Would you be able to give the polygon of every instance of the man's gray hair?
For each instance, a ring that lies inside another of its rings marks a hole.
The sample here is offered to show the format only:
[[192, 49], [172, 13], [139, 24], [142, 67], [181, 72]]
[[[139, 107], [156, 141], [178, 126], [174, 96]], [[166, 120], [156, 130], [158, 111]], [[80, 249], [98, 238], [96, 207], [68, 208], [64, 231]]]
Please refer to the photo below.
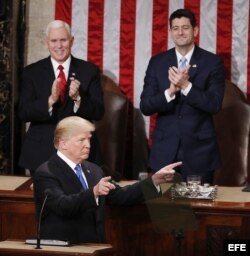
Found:
[[71, 34], [71, 29], [68, 23], [65, 22], [61, 20], [54, 20], [50, 22], [47, 26], [45, 32], [46, 37], [48, 37], [48, 36], [50, 29], [57, 28], [65, 28], [69, 36], [73, 36]]

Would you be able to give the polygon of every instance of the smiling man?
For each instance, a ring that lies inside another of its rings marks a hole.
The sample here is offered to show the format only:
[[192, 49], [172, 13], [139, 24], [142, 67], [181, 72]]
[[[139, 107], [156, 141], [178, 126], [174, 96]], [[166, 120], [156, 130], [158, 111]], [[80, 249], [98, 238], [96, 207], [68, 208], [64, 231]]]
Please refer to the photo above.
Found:
[[[103, 92], [101, 87], [100, 74], [98, 67], [94, 64], [83, 60], [78, 59], [71, 55], [71, 50], [74, 40], [69, 25], [63, 21], [59, 20], [54, 20], [48, 24], [45, 33], [45, 42], [50, 54], [50, 56], [24, 68], [22, 77], [21, 90], [18, 110], [20, 119], [25, 122], [31, 122], [23, 143], [19, 162], [19, 166], [29, 169], [32, 176], [37, 167], [51, 156], [55, 150], [53, 144], [53, 135], [56, 123], [63, 118], [74, 115], [84, 118], [90, 121], [96, 121], [101, 119], [104, 113]], [[95, 134], [93, 134], [91, 160], [99, 164], [101, 159]]]
[[152, 57], [148, 65], [144, 81], [144, 85], [141, 97], [140, 108], [143, 114], [148, 116], [157, 114], [156, 122], [153, 134], [153, 141], [150, 154], [149, 165], [153, 173], [154, 172], [169, 163], [176, 161], [182, 161], [183, 165], [178, 170], [182, 175], [184, 180], [190, 175], [195, 174], [201, 176], [202, 182], [213, 183], [214, 170], [220, 166], [220, 157], [213, 120], [213, 115], [221, 110], [224, 95], [225, 81], [225, 73], [223, 61], [220, 57], [197, 46], [194, 41], [197, 36], [199, 31], [194, 14], [190, 10], [184, 9], [178, 9], [172, 13], [169, 19], [170, 31], [175, 47]]

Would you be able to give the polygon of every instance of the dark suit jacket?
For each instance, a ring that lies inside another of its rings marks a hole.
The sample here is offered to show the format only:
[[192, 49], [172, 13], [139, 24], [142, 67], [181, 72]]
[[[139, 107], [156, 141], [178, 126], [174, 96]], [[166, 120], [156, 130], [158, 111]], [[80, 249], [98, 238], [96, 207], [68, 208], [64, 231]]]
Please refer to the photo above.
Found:
[[93, 188], [99, 181], [102, 177], [103, 173], [100, 167], [88, 161], [84, 161], [82, 167], [89, 185], [89, 190], [84, 190], [80, 182], [72, 169], [58, 156], [54, 155], [45, 163], [41, 165], [35, 173], [34, 178], [34, 190], [37, 213], [39, 214], [46, 193], [49, 195], [46, 203], [41, 226], [41, 237], [48, 239], [68, 240], [72, 242], [105, 242], [104, 219], [104, 212], [105, 204], [120, 205], [133, 205], [144, 201], [144, 193], [151, 197], [155, 197], [159, 195], [150, 178], [142, 182], [124, 188], [118, 187], [107, 196], [103, 196], [99, 197], [99, 205], [97, 205], [93, 192]]
[[140, 108], [144, 115], [150, 115], [157, 114], [156, 122], [154, 131], [149, 164], [153, 171], [158, 170], [164, 166], [173, 162], [176, 156], [178, 150], [181, 146], [183, 150], [183, 170], [188, 170], [190, 173], [197, 174], [215, 169], [220, 165], [220, 158], [216, 138], [216, 134], [213, 122], [213, 115], [221, 110], [224, 93], [225, 81], [225, 73], [222, 59], [215, 55], [196, 46], [190, 61], [191, 67], [189, 71], [190, 78], [189, 81], [192, 82], [192, 88], [186, 97], [177, 92], [176, 98], [172, 101], [168, 103], [163, 92], [170, 87], [170, 82], [168, 78], [168, 69], [172, 66], [177, 66], [177, 57], [174, 48], [151, 58], [146, 73], [143, 90], [141, 96]]
[[48, 98], [51, 93], [52, 84], [55, 79], [53, 68], [50, 57], [43, 59], [24, 68], [22, 79], [21, 92], [19, 102], [19, 110], [18, 110], [20, 119], [25, 122], [30, 122], [30, 126], [24, 140], [19, 161], [19, 165], [29, 169], [34, 170], [41, 164], [47, 160], [55, 151], [53, 144], [53, 139], [55, 126], [59, 120], [72, 115], [76, 115], [89, 120], [100, 120], [104, 113], [103, 93], [100, 80], [100, 74], [97, 66], [91, 63], [72, 57], [69, 70], [69, 77], [73, 74], [75, 74], [75, 78], [81, 82], [80, 87], [81, 103], [77, 112], [75, 114], [73, 111], [74, 102], [68, 95], [70, 81], [68, 78], [65, 96], [65, 100], [64, 104], [58, 103], [54, 104], [52, 114], [50, 117], [48, 110]]

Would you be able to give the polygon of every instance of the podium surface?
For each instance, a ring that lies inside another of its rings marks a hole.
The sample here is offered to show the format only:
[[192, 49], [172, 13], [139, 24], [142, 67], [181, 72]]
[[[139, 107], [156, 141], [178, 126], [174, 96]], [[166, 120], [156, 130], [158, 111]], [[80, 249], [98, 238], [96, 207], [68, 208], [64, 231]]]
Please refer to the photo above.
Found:
[[8, 240], [0, 242], [0, 255], [9, 256], [17, 255], [28, 256], [47, 256], [45, 255], [52, 256], [56, 255], [65, 256], [103, 256], [110, 256], [115, 255], [111, 245], [105, 244], [87, 244], [75, 245], [67, 247], [57, 246], [41, 246], [41, 249], [35, 249], [35, 246], [26, 244], [24, 241], [17, 241]]
[[[241, 191], [243, 187], [218, 187], [218, 197], [215, 201], [209, 200], [191, 200], [191, 207], [194, 213], [197, 223], [197, 229], [185, 232], [182, 245], [185, 254], [181, 256], [206, 255], [223, 255], [223, 241], [226, 239], [250, 239], [250, 193]], [[110, 206], [106, 207], [106, 235], [107, 243], [112, 245], [117, 256], [136, 256], [141, 255], [145, 256], [160, 255], [176, 255], [176, 245], [173, 236], [170, 232], [159, 232], [155, 227], [149, 214], [146, 204], [141, 205], [125, 207]], [[16, 179], [16, 177], [9, 176], [5, 178], [2, 189], [0, 181], [0, 241], [21, 239], [24, 240], [31, 237], [36, 237], [36, 222], [33, 192], [30, 188], [33, 179]], [[44, 252], [41, 250], [36, 250], [34, 255], [39, 255], [38, 252]], [[19, 255], [17, 254], [6, 254], [0, 253], [0, 255]], [[6, 188], [6, 182], [12, 185]], [[52, 255], [66, 255], [64, 254], [49, 254]], [[23, 256], [26, 254], [18, 254]]]

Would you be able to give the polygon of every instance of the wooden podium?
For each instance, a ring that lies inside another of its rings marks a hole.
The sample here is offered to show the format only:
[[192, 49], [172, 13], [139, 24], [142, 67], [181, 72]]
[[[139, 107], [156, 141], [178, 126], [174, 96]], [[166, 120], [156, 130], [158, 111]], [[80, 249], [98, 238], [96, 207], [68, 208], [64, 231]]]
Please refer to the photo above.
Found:
[[25, 244], [24, 239], [31, 237], [36, 237], [37, 220], [36, 219], [33, 192], [31, 188], [32, 184], [32, 179], [29, 177], [5, 176], [0, 176], [0, 232], [0, 255], [8, 256], [11, 255], [20, 255], [24, 256], [29, 255], [39, 255], [37, 256], [56, 255], [68, 256], [75, 255], [82, 256], [89, 255], [87, 256], [94, 255], [98, 256], [101, 255], [115, 255], [112, 246], [108, 244], [85, 244], [66, 247], [56, 246], [45, 246], [41, 245], [42, 249], [35, 249], [34, 245]]
[[71, 246], [67, 247], [55, 246], [41, 246], [41, 249], [35, 249], [35, 245], [28, 245], [23, 241], [17, 241], [8, 240], [0, 242], [0, 255], [9, 256], [21, 255], [24, 256], [52, 256], [56, 255], [65, 256], [103, 256], [110, 256], [115, 255], [112, 246], [107, 244], [84, 244]]
[[[250, 239], [250, 193], [241, 191], [242, 187], [219, 187], [218, 192], [218, 197], [215, 201], [207, 200], [192, 200], [191, 204], [197, 223], [197, 229], [185, 232], [182, 246], [184, 254], [181, 256], [206, 255], [223, 255], [223, 241], [226, 239]], [[176, 255], [176, 243], [171, 232], [161, 232], [156, 229], [145, 203], [141, 205], [125, 207], [110, 206], [106, 208], [106, 222], [105, 220], [107, 242], [113, 246], [116, 256], [136, 256], [141, 255], [145, 256], [158, 255]], [[26, 238], [36, 237], [36, 222], [33, 192], [30, 188], [32, 181], [30, 178], [0, 176], [0, 238], [3, 247], [7, 240], [22, 239], [23, 242]], [[26, 249], [30, 248], [26, 254], [18, 252], [11, 248], [2, 247], [0, 253], [0, 255], [82, 255], [89, 255], [87, 254], [79, 254], [67, 251], [62, 246], [63, 252], [47, 252], [47, 247], [42, 246], [43, 250], [34, 250], [32, 246], [22, 244]], [[105, 255], [104, 254], [95, 254], [91, 255]], [[110, 251], [108, 255], [112, 255]]]
[[37, 229], [37, 223], [36, 219], [33, 192], [30, 187], [32, 183], [32, 179], [29, 177], [9, 176], [1, 175], [0, 178], [0, 225], [1, 229], [0, 236], [0, 241], [11, 239], [26, 239], [32, 237], [36, 237]]

